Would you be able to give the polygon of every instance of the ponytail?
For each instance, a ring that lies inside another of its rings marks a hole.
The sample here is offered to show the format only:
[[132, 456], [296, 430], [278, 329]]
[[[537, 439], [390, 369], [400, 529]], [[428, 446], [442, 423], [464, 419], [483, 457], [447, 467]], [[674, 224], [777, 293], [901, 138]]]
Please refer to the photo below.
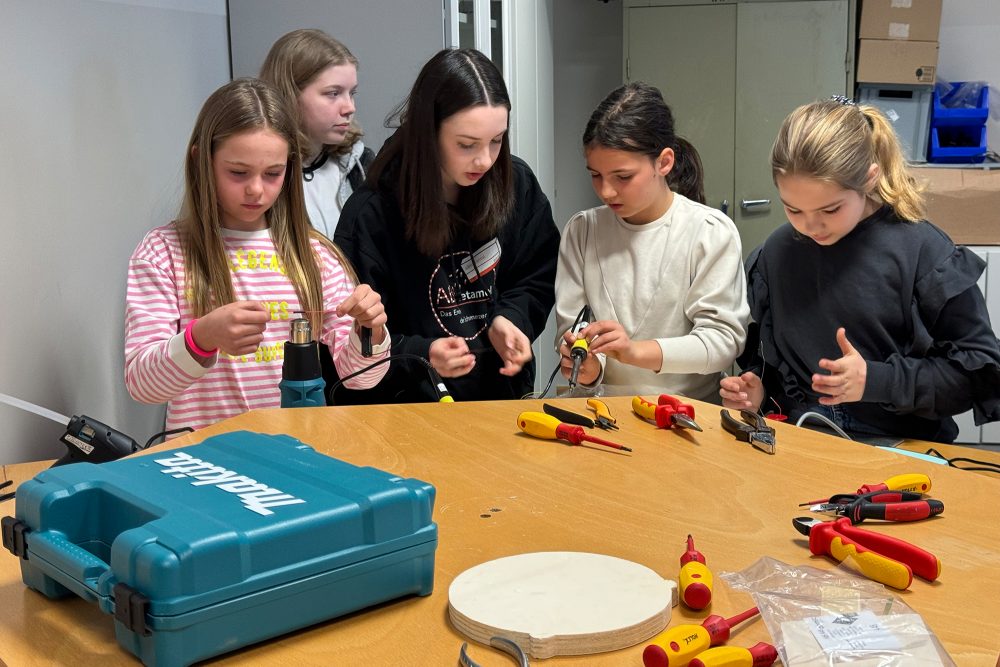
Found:
[[921, 190], [909, 170], [894, 129], [884, 115], [876, 107], [864, 105], [859, 107], [871, 126], [871, 133], [874, 157], [873, 162], [879, 165], [879, 174], [876, 191], [880, 199], [891, 206], [898, 217], [910, 221], [916, 221], [924, 219], [926, 212]]
[[[793, 111], [784, 121], [772, 148], [771, 159], [773, 177], [793, 174], [831, 182], [845, 189], [854, 191], [891, 206], [900, 219], [915, 222], [922, 220], [925, 214], [921, 191], [910, 173], [893, 127], [875, 106], [860, 105], [838, 98], [802, 106]], [[869, 182], [869, 171], [872, 163], [879, 167], [879, 177], [873, 189]]]
[[704, 171], [698, 152], [690, 142], [683, 138], [676, 136], [674, 148], [675, 160], [673, 168], [667, 176], [667, 182], [671, 190], [701, 204], [707, 204], [704, 189]]

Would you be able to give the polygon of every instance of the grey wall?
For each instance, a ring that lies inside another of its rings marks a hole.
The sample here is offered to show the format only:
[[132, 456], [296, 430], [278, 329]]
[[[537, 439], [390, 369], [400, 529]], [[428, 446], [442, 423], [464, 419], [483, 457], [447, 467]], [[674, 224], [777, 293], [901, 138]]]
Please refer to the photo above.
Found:
[[[123, 384], [124, 291], [128, 258], [145, 231], [174, 217], [180, 205], [182, 156], [195, 116], [205, 97], [229, 78], [224, 0], [44, 0], [0, 0], [0, 155], [0, 232], [0, 313], [0, 391], [43, 406], [65, 415], [86, 414], [143, 441], [162, 428], [162, 407], [140, 406], [128, 397]], [[53, 423], [0, 403], [0, 463], [52, 458], [66, 451], [57, 439], [64, 429]]]
[[357, 99], [357, 117], [365, 133], [364, 143], [376, 152], [391, 132], [383, 127], [385, 118], [407, 95], [420, 68], [433, 54], [444, 47], [443, 4], [441, 0], [288, 0], [229, 0], [229, 11], [233, 73], [235, 77], [257, 75], [267, 53], [275, 40], [289, 31], [302, 28], [321, 29], [345, 44], [359, 60], [359, 93]]
[[549, 195], [553, 201], [553, 213], [560, 230], [575, 212], [601, 204], [592, 188], [583, 155], [581, 139], [586, 123], [597, 104], [609, 93], [623, 83], [623, 12], [620, 0], [607, 2], [572, 0], [554, 0], [554, 95], [556, 120], [554, 138], [555, 172], [555, 191]]

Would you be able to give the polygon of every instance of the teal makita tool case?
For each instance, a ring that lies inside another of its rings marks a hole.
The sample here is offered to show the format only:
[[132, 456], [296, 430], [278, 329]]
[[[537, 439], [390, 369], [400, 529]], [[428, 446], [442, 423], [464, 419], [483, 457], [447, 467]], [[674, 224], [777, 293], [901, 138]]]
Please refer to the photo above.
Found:
[[16, 517], [3, 518], [3, 544], [20, 557], [23, 583], [49, 597], [77, 594], [113, 616], [118, 643], [149, 665], [184, 665], [381, 602], [410, 594], [427, 595], [432, 591], [437, 528], [431, 517], [435, 491], [431, 485], [368, 467], [359, 467], [322, 455], [291, 437], [236, 432], [207, 438], [202, 444], [101, 464], [79, 463], [47, 470], [17, 488]]

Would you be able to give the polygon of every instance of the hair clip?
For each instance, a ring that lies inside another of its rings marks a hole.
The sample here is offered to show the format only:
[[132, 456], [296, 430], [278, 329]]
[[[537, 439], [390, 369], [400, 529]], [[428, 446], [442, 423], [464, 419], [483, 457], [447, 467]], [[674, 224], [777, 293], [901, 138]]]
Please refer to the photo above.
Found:
[[842, 95], [831, 95], [829, 99], [837, 102], [842, 105], [849, 106], [857, 106], [857, 103], [852, 99]]

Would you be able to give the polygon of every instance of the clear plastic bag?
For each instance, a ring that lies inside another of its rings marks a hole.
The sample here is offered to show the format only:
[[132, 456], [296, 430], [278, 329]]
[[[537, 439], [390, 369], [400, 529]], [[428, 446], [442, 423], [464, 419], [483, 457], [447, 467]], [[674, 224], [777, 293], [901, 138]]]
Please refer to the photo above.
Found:
[[977, 81], [951, 83], [938, 79], [935, 84], [935, 88], [938, 93], [942, 106], [950, 108], [974, 108], [978, 106], [982, 88], [988, 86], [987, 82]]
[[741, 572], [720, 574], [733, 589], [750, 593], [786, 667], [823, 667], [848, 664], [852, 667], [933, 667], [955, 665], [936, 637], [916, 612], [880, 584], [845, 573], [789, 565], [765, 556]]

